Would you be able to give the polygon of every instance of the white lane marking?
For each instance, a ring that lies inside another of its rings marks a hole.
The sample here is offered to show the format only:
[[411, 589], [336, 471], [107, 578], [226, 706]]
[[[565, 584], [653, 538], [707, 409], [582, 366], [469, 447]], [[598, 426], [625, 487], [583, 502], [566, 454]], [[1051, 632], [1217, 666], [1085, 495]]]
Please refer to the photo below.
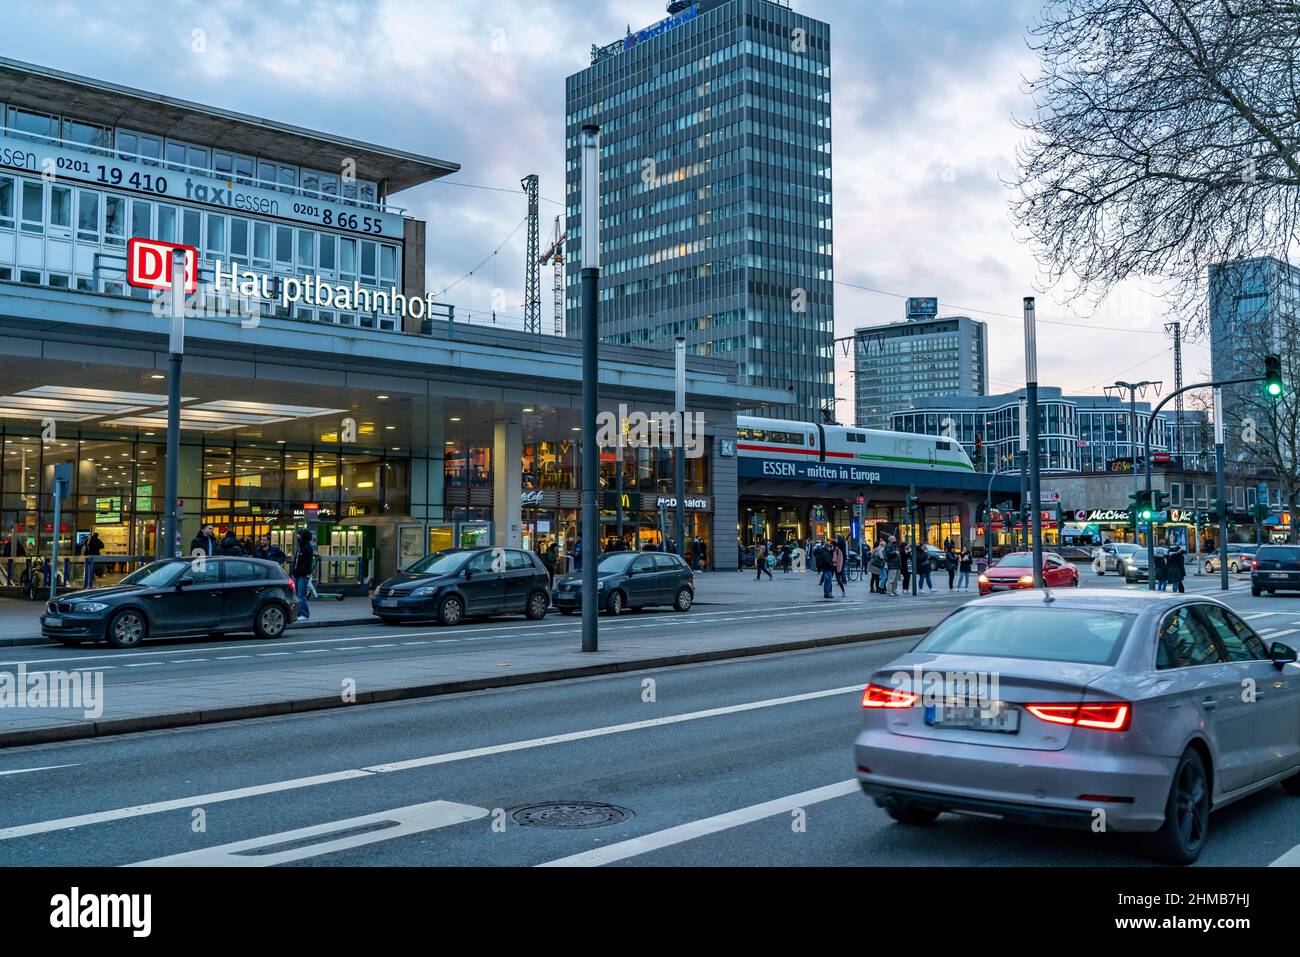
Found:
[[293, 653], [287, 652], [272, 652], [270, 653], [257, 653], [255, 657], [270, 657], [289, 656]]
[[556, 744], [700, 719], [825, 698], [863, 690], [866, 685], [849, 686], [623, 724], [423, 757], [404, 761], [328, 773], [188, 797], [155, 802], [4, 828], [0, 828], [0, 840], [4, 840], [186, 808], [205, 803], [212, 804], [366, 777], [379, 773], [394, 772]]
[[1261, 612], [1242, 616], [1243, 620], [1249, 621], [1264, 617], [1286, 614], [1282, 612]]
[[860, 791], [858, 779], [852, 779], [806, 791], [669, 828], [538, 865], [544, 867], [599, 866], [630, 858], [777, 815]]
[[1300, 844], [1290, 850], [1279, 857], [1267, 866], [1274, 867], [1300, 867]]
[[47, 770], [57, 769], [80, 766], [77, 762], [72, 764], [63, 764], [59, 765], [7, 770], [0, 771], [0, 776], [14, 775], [37, 772]]
[[[439, 800], [230, 843], [148, 860], [126, 866], [268, 867], [307, 859], [480, 819], [490, 814], [489, 809]], [[269, 850], [277, 845], [303, 842], [313, 838], [321, 838], [317, 842], [278, 851]], [[330, 835], [383, 824], [390, 826], [330, 839]]]
[[167, 664], [169, 662], [153, 661], [146, 661], [148, 662], [125, 663], [123, 666], [128, 668], [161, 665]]
[[220, 661], [242, 659], [253, 657], [250, 655], [234, 655], [230, 656], [222, 656], [215, 659]]
[[1268, 633], [1267, 637], [1274, 639], [1300, 631], [1298, 628], [1287, 628], [1289, 629], [1276, 630]]
[[217, 803], [370, 776], [370, 772], [359, 770], [348, 770], [194, 796], [72, 816], [53, 820], [0, 829], [0, 841], [71, 828], [121, 820], [151, 814], [190, 808], [201, 803]]
[[649, 728], [658, 727], [699, 719], [739, 713], [864, 691], [866, 684], [855, 685], [722, 707], [531, 739], [370, 766], [363, 770], [385, 773], [424, 767], [458, 761]]

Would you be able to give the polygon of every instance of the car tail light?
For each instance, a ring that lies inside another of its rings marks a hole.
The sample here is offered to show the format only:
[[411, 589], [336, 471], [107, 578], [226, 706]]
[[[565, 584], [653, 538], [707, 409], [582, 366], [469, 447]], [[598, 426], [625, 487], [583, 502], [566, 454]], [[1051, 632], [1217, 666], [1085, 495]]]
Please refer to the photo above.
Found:
[[1024, 707], [1036, 717], [1046, 722], [1111, 731], [1125, 731], [1129, 726], [1132, 707], [1127, 701], [1052, 704], [1028, 704]]
[[890, 688], [869, 684], [864, 691], [862, 702], [863, 708], [909, 708], [915, 705], [918, 698], [916, 694], [898, 689]]

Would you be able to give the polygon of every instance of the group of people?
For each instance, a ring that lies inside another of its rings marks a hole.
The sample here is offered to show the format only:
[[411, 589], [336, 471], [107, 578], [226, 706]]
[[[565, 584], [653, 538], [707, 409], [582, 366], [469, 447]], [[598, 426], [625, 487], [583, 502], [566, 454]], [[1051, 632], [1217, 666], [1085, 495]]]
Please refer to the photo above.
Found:
[[923, 591], [935, 592], [932, 577], [934, 571], [947, 572], [949, 590], [969, 591], [974, 560], [971, 551], [964, 547], [959, 550], [951, 540], [945, 540], [942, 556], [932, 554], [925, 544], [900, 542], [896, 536], [884, 536], [871, 549], [866, 563], [871, 585], [871, 592], [877, 594], [899, 595], [901, 589], [904, 594], [912, 588], [912, 576], [916, 575], [916, 588], [919, 593]]
[[1174, 543], [1162, 555], [1159, 551], [1155, 552], [1153, 573], [1158, 591], [1170, 590], [1181, 593], [1185, 592], [1184, 581], [1186, 574], [1186, 552], [1180, 544]]
[[294, 556], [290, 557], [280, 548], [273, 544], [269, 534], [261, 535], [256, 545], [247, 539], [241, 541], [231, 528], [218, 541], [213, 524], [205, 524], [190, 542], [190, 556], [247, 556], [280, 564], [290, 563], [289, 571], [299, 602], [298, 618], [306, 620], [310, 618], [309, 598], [313, 590], [312, 580], [317, 558], [317, 553], [314, 535], [308, 527], [301, 528], [296, 535]]
[[[912, 576], [916, 575], [918, 591], [935, 592], [931, 574], [936, 571], [948, 573], [948, 590], [969, 590], [974, 558], [969, 548], [960, 548], [951, 540], [945, 541], [942, 556], [935, 555], [922, 543], [909, 544], [893, 536], [882, 536], [874, 546], [864, 543], [854, 557], [863, 563], [869, 577], [871, 594], [899, 595], [910, 590]], [[824, 599], [833, 599], [835, 585], [846, 595], [847, 570], [854, 547], [841, 535], [826, 541], [810, 542], [802, 552], [798, 543], [785, 542], [779, 546], [769, 541], [760, 541], [755, 546], [754, 562], [757, 582], [765, 575], [771, 580], [773, 567], [789, 573], [796, 558], [806, 553], [810, 568], [818, 573]]]

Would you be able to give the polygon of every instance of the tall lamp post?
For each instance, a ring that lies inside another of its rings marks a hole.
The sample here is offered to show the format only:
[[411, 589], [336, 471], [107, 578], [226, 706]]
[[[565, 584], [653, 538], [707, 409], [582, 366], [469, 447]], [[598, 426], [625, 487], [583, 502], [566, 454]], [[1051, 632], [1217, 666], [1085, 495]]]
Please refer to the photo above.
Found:
[[[1140, 391], [1144, 393], [1146, 388], [1160, 386], [1163, 382], [1146, 380], [1134, 384], [1121, 380], [1103, 389], [1107, 394], [1128, 392], [1130, 412], [1129, 437], [1130, 460], [1136, 455], [1138, 426], [1137, 428], [1136, 396]], [[1139, 474], [1135, 463], [1131, 463], [1134, 480], [1135, 501], [1141, 489]], [[1135, 514], [1133, 525], [1134, 543], [1138, 545], [1140, 520]], [[1149, 557], [1148, 570], [1153, 568], [1153, 557]], [[1148, 539], [1152, 538], [1150, 525], [1148, 531]], [[1145, 462], [1149, 463], [1149, 446]], [[1148, 425], [1153, 420], [1149, 416]]]
[[678, 555], [683, 557], [687, 555], [684, 537], [685, 533], [685, 436], [686, 352], [686, 337], [679, 335], [675, 340], [676, 381], [675, 408], [677, 423], [675, 430], [676, 436], [674, 451], [674, 484], [675, 502], [674, 533]]
[[186, 287], [186, 266], [187, 252], [183, 249], [172, 249], [171, 254], [171, 271], [170, 296], [171, 324], [170, 328], [165, 483], [164, 543], [160, 549], [160, 556], [175, 557], [180, 554], [179, 541], [178, 489], [180, 429], [181, 383], [184, 336], [184, 302]]
[[1032, 545], [1034, 586], [1040, 588], [1044, 586], [1041, 516], [1041, 487], [1039, 441], [1038, 390], [1037, 371], [1035, 297], [1025, 297], [1023, 301], [1024, 318], [1026, 374], [1026, 389], [1028, 412], [1030, 493], [1032, 505]]
[[1017, 454], [1020, 474], [1020, 519], [1017, 523], [1020, 546], [1022, 550], [1028, 542], [1028, 514], [1026, 510], [1028, 480], [1027, 476], [1028, 458], [1028, 430], [1027, 395], [1020, 400], [1019, 411], [1019, 449]]
[[582, 652], [598, 651], [598, 632], [599, 594], [597, 568], [600, 556], [598, 496], [599, 478], [599, 450], [597, 442], [598, 366], [598, 325], [597, 307], [599, 275], [599, 170], [600, 126], [588, 123], [581, 130], [582, 192], [581, 307], [582, 361], [582, 465], [583, 553]]

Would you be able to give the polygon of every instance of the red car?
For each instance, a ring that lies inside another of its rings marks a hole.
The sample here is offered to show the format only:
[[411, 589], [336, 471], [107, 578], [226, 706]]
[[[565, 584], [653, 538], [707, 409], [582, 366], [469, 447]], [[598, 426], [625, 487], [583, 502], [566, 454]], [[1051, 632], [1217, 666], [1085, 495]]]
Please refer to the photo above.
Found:
[[[1029, 589], [1033, 587], [1033, 552], [1014, 552], [1003, 557], [978, 577], [979, 595], [986, 595], [995, 592], [1019, 589]], [[1043, 579], [1048, 588], [1067, 587], [1079, 587], [1079, 573], [1076, 567], [1055, 554], [1044, 553]]]

